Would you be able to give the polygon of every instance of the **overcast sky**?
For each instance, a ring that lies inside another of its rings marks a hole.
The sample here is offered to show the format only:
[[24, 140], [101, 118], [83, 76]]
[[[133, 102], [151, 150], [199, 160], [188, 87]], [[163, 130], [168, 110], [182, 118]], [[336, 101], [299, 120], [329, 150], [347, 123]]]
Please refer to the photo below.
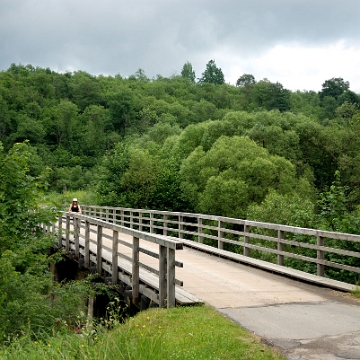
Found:
[[360, 0], [0, 0], [0, 70], [7, 70], [12, 63], [47, 68], [61, 72], [82, 70], [94, 75], [120, 75], [126, 78], [142, 68], [148, 77], [179, 75], [184, 64], [189, 61], [192, 65], [198, 78], [202, 75], [208, 61], [213, 59], [224, 73], [226, 82], [235, 85], [237, 79], [245, 73], [254, 75], [257, 81], [266, 78], [273, 82], [279, 82], [291, 90], [321, 90], [322, 83], [327, 79], [338, 77], [350, 82], [350, 89], [360, 94]]

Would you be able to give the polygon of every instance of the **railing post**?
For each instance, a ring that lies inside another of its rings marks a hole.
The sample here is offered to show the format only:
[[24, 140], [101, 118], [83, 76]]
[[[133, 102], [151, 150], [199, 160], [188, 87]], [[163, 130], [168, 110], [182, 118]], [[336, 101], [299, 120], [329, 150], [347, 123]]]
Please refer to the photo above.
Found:
[[90, 266], [90, 223], [87, 219], [85, 222], [85, 242], [84, 253], [84, 266], [87, 268], [91, 267]]
[[[285, 237], [284, 231], [280, 230], [278, 230], [278, 242], [277, 247], [278, 251], [284, 251], [284, 244], [280, 241], [286, 238]], [[277, 264], [283, 266], [284, 264], [284, 255], [280, 254], [278, 254], [277, 257]]]
[[159, 306], [160, 308], [164, 307], [166, 296], [167, 298], [166, 274], [166, 266], [167, 268], [166, 261], [167, 263], [166, 259], [167, 251], [165, 246], [159, 245]]
[[139, 213], [139, 218], [138, 216], [139, 226], [139, 231], [143, 231], [143, 227], [142, 222], [143, 221], [142, 216], [143, 215], [140, 211]]
[[165, 215], [163, 217], [163, 235], [167, 236], [167, 229], [168, 223], [167, 221], [168, 217], [169, 216]]
[[118, 280], [118, 243], [119, 235], [118, 231], [115, 231], [114, 229], [113, 233], [112, 260], [112, 284], [115, 285], [117, 284]]
[[173, 249], [167, 248], [167, 308], [175, 307], [175, 255], [175, 250]]
[[124, 210], [122, 209], [120, 210], [121, 218], [121, 226], [125, 226], [125, 217]]
[[69, 251], [70, 249], [70, 216], [68, 213], [66, 216], [66, 232], [65, 245], [66, 251]]
[[132, 301], [134, 305], [138, 305], [139, 303], [139, 238], [135, 237], [133, 237], [133, 246], [132, 267]]
[[250, 232], [250, 226], [246, 224], [244, 224], [244, 253], [243, 251], [244, 256], [249, 256], [249, 247], [248, 249], [247, 244], [249, 244], [250, 240], [250, 237], [247, 235], [246, 234]]
[[62, 226], [62, 215], [60, 215], [58, 221], [58, 247], [61, 248], [62, 246], [62, 235], [63, 231]]
[[203, 243], [203, 239], [202, 232], [203, 228], [202, 227], [202, 218], [200, 217], [198, 217], [198, 241], [199, 243]]
[[97, 272], [100, 276], [102, 273], [102, 226], [100, 225], [98, 225], [97, 230]]
[[105, 212], [106, 210], [106, 222], [109, 222], [109, 208], [106, 208]]
[[130, 209], [130, 228], [133, 229], [134, 227], [134, 216], [132, 211]]
[[154, 218], [153, 213], [149, 213], [150, 219], [150, 233], [153, 233], [154, 231], [154, 227], [153, 229], [154, 224], [154, 220], [153, 220]]
[[223, 236], [223, 231], [221, 230], [223, 226], [223, 222], [219, 220], [218, 223], [218, 249], [223, 249], [223, 241], [222, 243], [221, 239]]
[[182, 234], [183, 228], [183, 216], [179, 215], [178, 218], [178, 238], [181, 239], [183, 238], [183, 232]]
[[80, 225], [80, 219], [76, 218], [74, 218], [74, 232], [75, 250], [75, 256], [78, 257], [79, 257], [80, 252], [79, 243], [79, 236], [80, 228], [79, 223]]
[[[317, 276], [319, 276], [323, 277], [324, 275], [324, 265], [319, 263], [317, 263]], [[319, 249], [317, 251], [317, 260], [319, 261], [323, 261], [324, 259], [324, 251]], [[317, 246], [324, 246], [324, 239], [322, 236], [318, 235], [317, 238]]]

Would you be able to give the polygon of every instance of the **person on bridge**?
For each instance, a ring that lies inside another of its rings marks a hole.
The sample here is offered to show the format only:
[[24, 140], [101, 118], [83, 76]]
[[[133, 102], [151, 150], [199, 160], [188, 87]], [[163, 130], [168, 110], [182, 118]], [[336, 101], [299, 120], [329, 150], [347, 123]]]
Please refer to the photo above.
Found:
[[80, 205], [78, 203], [77, 198], [74, 198], [72, 202], [69, 207], [68, 212], [75, 212], [80, 214], [82, 213]]

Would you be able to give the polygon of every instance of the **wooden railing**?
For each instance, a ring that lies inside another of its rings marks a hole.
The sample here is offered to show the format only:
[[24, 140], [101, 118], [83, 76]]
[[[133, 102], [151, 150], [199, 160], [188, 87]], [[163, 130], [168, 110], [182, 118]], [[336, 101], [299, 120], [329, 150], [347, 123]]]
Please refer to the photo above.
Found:
[[135, 209], [114, 207], [88, 206], [82, 205], [83, 213], [92, 217], [133, 229], [154, 234], [156, 233], [180, 239], [184, 239], [207, 244], [222, 249], [242, 254], [247, 257], [259, 258], [283, 266], [287, 266], [314, 273], [320, 277], [324, 277], [326, 267], [360, 273], [360, 268], [350, 264], [359, 264], [360, 252], [355, 250], [360, 248], [360, 235], [349, 234], [260, 222], [200, 214]]
[[[120, 280], [131, 286], [132, 300], [135, 305], [139, 302], [139, 291], [158, 303], [160, 307], [166, 306], [171, 307], [175, 306], [175, 285], [182, 286], [182, 282], [175, 278], [175, 266], [182, 267], [182, 263], [175, 260], [175, 252], [183, 248], [182, 242], [154, 234], [147, 233], [121, 226], [113, 222], [106, 222], [103, 216], [94, 217], [73, 213], [64, 212], [53, 226], [44, 229], [58, 234], [58, 247], [64, 247], [68, 252], [73, 251], [76, 258], [82, 258], [84, 267], [90, 268], [91, 263], [96, 265], [98, 275], [105, 271], [111, 275], [111, 283], [116, 284]], [[158, 277], [158, 283], [155, 287], [156, 295], [149, 282], [144, 285], [144, 279], [140, 279], [140, 271], [141, 267]], [[139, 261], [139, 253], [144, 253], [149, 256], [158, 259], [158, 268], [153, 267]], [[154, 252], [139, 246], [139, 240], [157, 244], [159, 252]], [[118, 251], [120, 244], [132, 249], [132, 256], [130, 257]], [[130, 243], [119, 238], [120, 233], [132, 236], [132, 242]], [[126, 263], [131, 263], [131, 268], [120, 266], [119, 259], [124, 259]], [[104, 259], [105, 249], [111, 254], [111, 259]], [[105, 247], [104, 239], [110, 240], [111, 246]]]

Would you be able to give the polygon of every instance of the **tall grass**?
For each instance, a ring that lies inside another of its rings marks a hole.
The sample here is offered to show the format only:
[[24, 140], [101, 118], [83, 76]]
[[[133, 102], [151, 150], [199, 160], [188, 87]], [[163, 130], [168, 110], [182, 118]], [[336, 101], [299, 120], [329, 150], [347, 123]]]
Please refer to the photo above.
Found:
[[66, 191], [63, 193], [59, 193], [55, 192], [45, 193], [40, 197], [39, 201], [42, 205], [59, 207], [62, 210], [67, 210], [69, 205], [71, 204], [73, 198], [77, 198], [79, 204], [93, 205], [97, 205], [97, 200], [96, 193], [89, 191], [78, 190], [76, 191]]
[[183, 360], [192, 359], [220, 359], [224, 360], [245, 359], [261, 360], [270, 359], [278, 360], [286, 358], [273, 349], [268, 348], [257, 339], [239, 326], [231, 322], [210, 307], [194, 307], [176, 308], [168, 310], [162, 309], [150, 309], [139, 313], [122, 324], [118, 323], [111, 331], [101, 327], [87, 331], [80, 335], [76, 334], [59, 332], [41, 341], [32, 341], [27, 337], [19, 338], [10, 345], [0, 350], [0, 358], [5, 360], [10, 359], [24, 360], [47, 359], [109, 359], [136, 360], [179, 359]]

